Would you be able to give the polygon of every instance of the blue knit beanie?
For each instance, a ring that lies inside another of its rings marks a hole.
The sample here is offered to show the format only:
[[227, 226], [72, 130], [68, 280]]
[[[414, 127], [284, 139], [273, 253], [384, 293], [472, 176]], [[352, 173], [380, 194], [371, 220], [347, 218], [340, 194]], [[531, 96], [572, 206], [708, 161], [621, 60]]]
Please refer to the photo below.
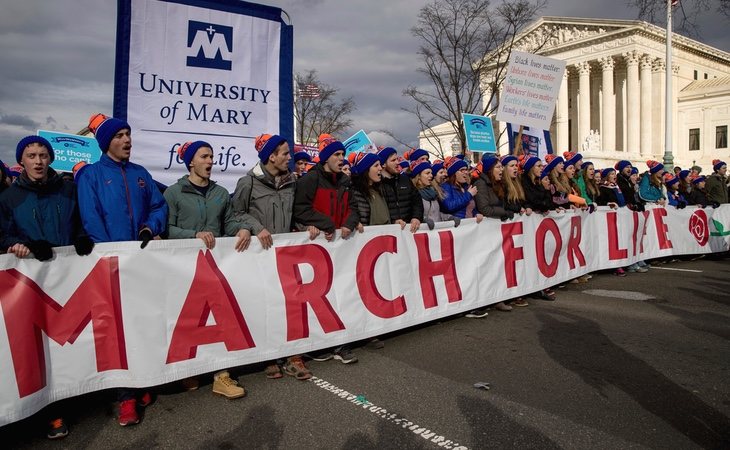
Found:
[[424, 156], [428, 157], [430, 155], [429, 154], [426, 150], [418, 148], [418, 149], [413, 150], [408, 156], [408, 160], [411, 162], [415, 161], [420, 158]]
[[51, 164], [55, 158], [54, 151], [50, 143], [44, 137], [33, 135], [24, 137], [17, 145], [16, 150], [16, 160], [18, 164], [20, 164], [24, 150], [28, 145], [36, 143], [46, 147], [48, 150]]
[[[377, 154], [373, 153], [358, 152], [355, 157], [351, 163], [351, 170], [354, 175], [361, 175], [366, 173], [375, 163], [379, 161]], [[345, 160], [349, 163], [351, 161]]]
[[621, 160], [616, 163], [615, 168], [620, 174], [626, 166], [632, 166], [631, 162], [627, 160]]
[[518, 158], [512, 155], [507, 155], [503, 157], [502, 157], [500, 161], [502, 164], [502, 165], [506, 167], [510, 162], [514, 161], [518, 161]]
[[523, 170], [524, 172], [528, 172], [533, 168], [536, 163], [540, 161], [539, 157], [534, 156], [530, 156], [524, 161], [523, 166]]
[[606, 168], [601, 171], [601, 178], [603, 179], [607, 177], [610, 173], [615, 171], [615, 169], [610, 167], [608, 168]]
[[297, 161], [304, 160], [308, 162], [311, 162], [311, 156], [305, 151], [301, 151], [294, 153], [293, 158], [293, 159], [296, 164]]
[[486, 154], [481, 158], [482, 168], [482, 173], [487, 173], [498, 161], [499, 163], [499, 159], [496, 155], [492, 154]]
[[468, 164], [463, 160], [455, 157], [447, 168], [447, 173], [449, 177], [450, 177], [456, 174], [456, 172], [463, 168], [468, 168]]
[[413, 178], [420, 174], [422, 172], [427, 169], [431, 169], [432, 167], [429, 161], [422, 161], [418, 163], [417, 162], [413, 161], [410, 166], [410, 176]]
[[107, 153], [110, 143], [113, 138], [120, 130], [127, 129], [131, 130], [130, 125], [125, 121], [111, 117], [107, 117], [96, 129], [94, 133], [97, 141], [102, 152]]
[[391, 147], [385, 147], [377, 153], [377, 155], [380, 160], [381, 164], [385, 164], [392, 154], [396, 154], [397, 152], [395, 148]]
[[255, 140], [255, 148], [258, 152], [259, 159], [263, 164], [267, 164], [271, 155], [279, 145], [287, 141], [286, 139], [278, 135], [261, 134]]
[[199, 149], [203, 147], [207, 147], [212, 149], [212, 147], [209, 143], [202, 141], [195, 141], [193, 142], [187, 142], [182, 145], [178, 148], [178, 154], [183, 160], [187, 169], [190, 170], [190, 164], [195, 155]]

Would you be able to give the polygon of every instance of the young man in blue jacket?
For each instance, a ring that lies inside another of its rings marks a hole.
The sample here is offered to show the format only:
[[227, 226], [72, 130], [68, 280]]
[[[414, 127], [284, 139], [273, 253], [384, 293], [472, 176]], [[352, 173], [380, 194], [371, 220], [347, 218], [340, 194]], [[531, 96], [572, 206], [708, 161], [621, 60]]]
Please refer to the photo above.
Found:
[[[77, 174], [78, 194], [78, 201], [84, 228], [95, 242], [141, 241], [141, 248], [145, 248], [150, 241], [165, 231], [167, 224], [168, 206], [148, 171], [141, 166], [129, 161], [132, 147], [131, 128], [128, 123], [119, 119], [97, 114], [91, 117], [89, 127], [94, 133], [100, 148], [103, 153], [99, 161], [83, 167]], [[138, 406], [145, 407], [152, 401], [149, 393], [136, 389], [120, 388], [117, 393], [120, 404], [118, 422], [122, 427], [139, 423]]]
[[[46, 261], [54, 257], [52, 247], [74, 245], [78, 255], [87, 255], [92, 251], [94, 244], [82, 229], [77, 202], [74, 182], [61, 178], [49, 165], [54, 161], [54, 153], [51, 144], [44, 138], [37, 136], [27, 136], [19, 142], [16, 149], [16, 161], [25, 168], [17, 181], [5, 189], [0, 196], [0, 226], [2, 230], [2, 239], [0, 243], [2, 250], [22, 258], [31, 254], [40, 261]], [[64, 437], [68, 434], [68, 429], [60, 413], [63, 408], [63, 402], [57, 402], [48, 407], [45, 414], [49, 419], [48, 439], [56, 439]]]

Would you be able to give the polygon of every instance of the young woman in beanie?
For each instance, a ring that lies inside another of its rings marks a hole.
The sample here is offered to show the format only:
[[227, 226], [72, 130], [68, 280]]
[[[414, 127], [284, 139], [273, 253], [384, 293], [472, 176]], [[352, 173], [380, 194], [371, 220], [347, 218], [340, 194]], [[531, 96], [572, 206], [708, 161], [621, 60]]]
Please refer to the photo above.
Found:
[[617, 174], [614, 168], [604, 168], [601, 176], [602, 180], [599, 188], [600, 192], [597, 202], [599, 206], [608, 206], [614, 209], [621, 207], [626, 206], [626, 202], [622, 192], [617, 183]]
[[[690, 205], [697, 205], [703, 208], [710, 204], [707, 197], [705, 188], [706, 178], [703, 176], [699, 176], [691, 180], [692, 185], [692, 189], [689, 194], [687, 200]], [[714, 208], [720, 205], [717, 203], [717, 206], [713, 205]]]
[[533, 210], [546, 215], [550, 210], [557, 208], [552, 201], [552, 196], [549, 190], [544, 187], [541, 182], [541, 174], [544, 166], [541, 160], [534, 156], [523, 158], [522, 165], [523, 172], [521, 176], [521, 182], [525, 195], [526, 203], [530, 205]]
[[582, 163], [581, 169], [577, 178], [581, 182], [577, 182], [580, 188], [580, 194], [586, 201], [588, 205], [590, 205], [596, 202], [600, 193], [598, 184], [595, 179], [595, 171], [593, 163], [588, 161]]
[[442, 211], [459, 218], [466, 218], [477, 217], [478, 222], [482, 220], [483, 216], [475, 213], [474, 197], [477, 193], [477, 187], [469, 185], [469, 169], [466, 162], [458, 158], [452, 158], [449, 162], [447, 168], [448, 179], [442, 186], [444, 193], [444, 198], [442, 201]]
[[424, 212], [424, 220], [432, 230], [434, 223], [453, 219], [453, 217], [447, 214], [441, 212], [440, 202], [443, 198], [443, 191], [439, 185], [434, 181], [433, 172], [433, 166], [427, 161], [423, 162], [416, 162], [411, 164], [411, 171], [412, 181], [419, 193], [422, 199]]
[[667, 173], [664, 176], [664, 182], [666, 187], [668, 204], [674, 206], [678, 209], [682, 209], [687, 206], [687, 202], [683, 195], [679, 191], [679, 186], [680, 180], [678, 176], [673, 176]]
[[390, 223], [390, 218], [388, 206], [380, 191], [380, 185], [382, 178], [382, 167], [377, 155], [373, 153], [368, 153], [358, 152], [353, 159], [351, 167], [352, 179], [353, 195], [356, 201], [360, 223], [358, 228], [361, 229], [363, 225], [382, 225]]
[[639, 185], [639, 194], [641, 199], [645, 202], [658, 204], [662, 206], [666, 204], [666, 197], [663, 184], [662, 177], [664, 173], [664, 165], [656, 161], [650, 160], [646, 162], [649, 169], [642, 178]]
[[564, 162], [563, 158], [549, 153], [545, 158], [546, 164], [543, 170], [543, 174], [547, 174], [550, 182], [550, 188], [554, 204], [561, 208], [570, 208], [570, 202], [568, 198], [571, 188], [564, 176]]

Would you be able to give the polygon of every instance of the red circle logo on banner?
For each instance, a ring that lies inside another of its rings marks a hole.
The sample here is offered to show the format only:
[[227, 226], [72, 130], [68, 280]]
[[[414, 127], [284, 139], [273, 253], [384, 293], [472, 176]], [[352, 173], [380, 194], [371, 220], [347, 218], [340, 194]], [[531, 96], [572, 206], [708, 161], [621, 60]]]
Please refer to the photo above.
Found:
[[700, 246], [706, 245], [709, 239], [709, 234], [710, 234], [707, 215], [704, 210], [698, 209], [691, 215], [689, 222], [689, 230]]

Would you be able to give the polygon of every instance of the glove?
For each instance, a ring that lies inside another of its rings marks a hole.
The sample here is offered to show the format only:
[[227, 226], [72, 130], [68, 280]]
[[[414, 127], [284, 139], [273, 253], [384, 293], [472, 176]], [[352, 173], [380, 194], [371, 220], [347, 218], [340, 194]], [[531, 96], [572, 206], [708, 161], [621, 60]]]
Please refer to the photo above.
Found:
[[687, 205], [688, 204], [684, 201], [679, 201], [677, 205], [676, 206], [677, 209], [684, 209]]
[[454, 225], [455, 228], [459, 226], [460, 224], [460, 220], [462, 220], [458, 217], [453, 217]]
[[74, 245], [77, 255], [84, 256], [90, 254], [94, 247], [94, 242], [90, 237], [86, 236], [80, 236], [74, 243]]
[[596, 211], [596, 205], [592, 203], [593, 204], [588, 205], [587, 208], [589, 214], [591, 214]]
[[429, 218], [426, 218], [425, 221], [429, 229], [429, 230], [433, 230], [435, 226], [435, 224], [433, 220]]
[[636, 206], [636, 211], [639, 212], [644, 212], [645, 210], [645, 205], [642, 203], [637, 203]]
[[40, 261], [45, 261], [50, 260], [53, 256], [52, 245], [48, 241], [42, 240], [36, 241], [31, 241], [26, 245], [30, 250], [33, 254], [36, 259]]
[[140, 248], [143, 249], [148, 245], [149, 241], [153, 239], [153, 235], [149, 229], [146, 228], [141, 231], [140, 232], [138, 236], [141, 243]]
[[720, 207], [720, 203], [718, 202], [712, 202], [711, 204], [713, 208], [716, 208]]
[[501, 216], [500, 219], [502, 221], [510, 220], [514, 218], [514, 213], [512, 212], [507, 212], [507, 213]]

